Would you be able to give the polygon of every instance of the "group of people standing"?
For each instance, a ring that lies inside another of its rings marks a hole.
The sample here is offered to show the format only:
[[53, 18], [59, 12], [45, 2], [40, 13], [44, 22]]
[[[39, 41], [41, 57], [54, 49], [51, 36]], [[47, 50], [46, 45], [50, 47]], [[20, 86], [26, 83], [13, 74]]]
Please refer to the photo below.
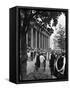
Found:
[[38, 69], [42, 67], [43, 71], [45, 71], [46, 65], [46, 57], [42, 54], [44, 53], [38, 53], [36, 59], [35, 66], [35, 70], [38, 71]]
[[65, 78], [66, 74], [66, 60], [65, 53], [60, 53], [62, 54], [58, 55], [55, 53], [51, 53], [51, 57], [49, 63], [50, 70], [51, 72], [51, 76], [54, 76], [52, 75], [56, 76], [57, 79]]
[[[50, 55], [49, 66], [51, 74], [51, 79], [53, 75], [54, 76], [58, 79], [60, 78], [64, 78], [66, 75], [66, 62], [67, 64], [66, 59], [65, 53], [62, 53], [59, 55], [53, 52], [52, 51]], [[36, 60], [34, 62], [34, 67], [35, 65], [34, 70], [35, 71], [37, 72], [39, 69], [43, 69], [41, 70], [44, 71], [46, 70], [46, 61], [47, 59], [45, 55], [43, 54], [45, 53], [35, 52], [34, 51], [34, 56], [32, 53], [28, 53], [29, 60], [34, 61], [32, 60]], [[47, 71], [47, 73], [48, 73], [48, 72]]]
[[44, 71], [45, 71], [46, 65], [46, 57], [43, 53], [37, 52], [35, 52], [31, 53], [33, 52], [29, 52], [27, 53], [28, 57], [28, 61], [34, 62], [35, 70], [36, 71], [38, 71], [41, 67], [43, 70]]

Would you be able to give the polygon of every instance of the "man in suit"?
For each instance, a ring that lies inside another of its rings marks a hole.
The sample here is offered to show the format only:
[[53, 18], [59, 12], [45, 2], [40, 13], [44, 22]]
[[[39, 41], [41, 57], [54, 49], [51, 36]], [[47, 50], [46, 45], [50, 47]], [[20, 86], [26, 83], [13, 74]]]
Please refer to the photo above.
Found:
[[50, 64], [51, 76], [54, 75], [54, 63], [56, 58], [53, 52], [51, 54], [51, 58], [49, 64]]
[[39, 51], [37, 54], [35, 66], [36, 71], [38, 71], [38, 68], [40, 68], [40, 56]]

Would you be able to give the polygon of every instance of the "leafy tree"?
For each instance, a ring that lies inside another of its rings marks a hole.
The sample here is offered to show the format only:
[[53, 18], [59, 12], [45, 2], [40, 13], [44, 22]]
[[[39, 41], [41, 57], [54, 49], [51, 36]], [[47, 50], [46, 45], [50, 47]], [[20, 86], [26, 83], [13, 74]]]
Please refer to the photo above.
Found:
[[61, 51], [65, 51], [65, 39], [66, 39], [65, 35], [65, 31], [64, 27], [62, 27], [61, 23], [59, 26], [59, 29], [56, 35], [55, 34], [54, 43], [55, 45], [57, 42], [57, 46], [56, 47], [61, 49]]
[[59, 36], [60, 35], [58, 39], [58, 47], [63, 51], [65, 51], [65, 33], [64, 28], [61, 28], [60, 26], [60, 30], [58, 32]]

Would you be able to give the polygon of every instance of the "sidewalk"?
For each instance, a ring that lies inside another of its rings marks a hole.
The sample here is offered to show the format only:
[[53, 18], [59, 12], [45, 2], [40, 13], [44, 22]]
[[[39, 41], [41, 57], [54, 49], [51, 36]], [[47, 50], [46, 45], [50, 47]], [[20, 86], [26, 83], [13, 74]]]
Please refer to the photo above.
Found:
[[39, 70], [37, 71], [35, 71], [35, 60], [31, 61], [27, 61], [27, 79], [30, 80], [43, 79], [47, 79], [51, 78], [51, 74], [49, 66], [49, 61], [46, 61], [46, 70], [44, 72], [44, 68], [39, 68]]

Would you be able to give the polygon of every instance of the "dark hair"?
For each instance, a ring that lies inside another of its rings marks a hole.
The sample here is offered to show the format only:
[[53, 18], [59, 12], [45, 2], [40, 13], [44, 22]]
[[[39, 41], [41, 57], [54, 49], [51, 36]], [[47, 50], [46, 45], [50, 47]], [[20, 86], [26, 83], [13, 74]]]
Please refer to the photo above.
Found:
[[62, 52], [62, 56], [66, 55], [64, 54], [66, 53]]

